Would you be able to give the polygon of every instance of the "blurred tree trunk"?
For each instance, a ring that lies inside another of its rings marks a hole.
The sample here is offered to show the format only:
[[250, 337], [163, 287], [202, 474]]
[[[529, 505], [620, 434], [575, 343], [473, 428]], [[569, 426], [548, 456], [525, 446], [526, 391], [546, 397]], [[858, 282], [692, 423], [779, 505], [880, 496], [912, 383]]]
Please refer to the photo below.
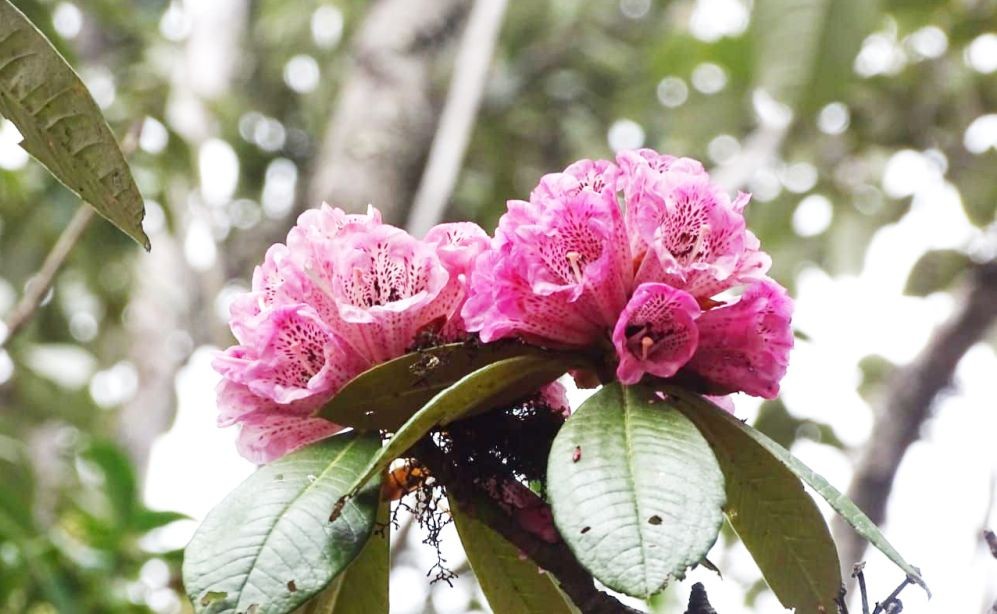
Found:
[[315, 161], [303, 207], [314, 206], [324, 201], [355, 211], [364, 209], [369, 202], [380, 209], [387, 223], [404, 224], [439, 115], [439, 104], [434, 97], [434, 77], [439, 63], [448, 53], [461, 28], [470, 5], [470, 0], [382, 0], [372, 4], [352, 44], [352, 63], [341, 88], [337, 107], [331, 118], [322, 147]]
[[[915, 360], [895, 373], [888, 386], [882, 407], [875, 419], [871, 436], [860, 458], [847, 495], [877, 524], [882, 524], [885, 519], [886, 506], [898, 468], [907, 450], [918, 438], [935, 400], [950, 384], [959, 362], [969, 349], [983, 338], [997, 317], [997, 261], [991, 261], [973, 270], [962, 302], [953, 315], [937, 330], [929, 343]], [[840, 518], [836, 516], [834, 530], [841, 555], [840, 559], [848, 578], [852, 564], [862, 560], [867, 543]]]

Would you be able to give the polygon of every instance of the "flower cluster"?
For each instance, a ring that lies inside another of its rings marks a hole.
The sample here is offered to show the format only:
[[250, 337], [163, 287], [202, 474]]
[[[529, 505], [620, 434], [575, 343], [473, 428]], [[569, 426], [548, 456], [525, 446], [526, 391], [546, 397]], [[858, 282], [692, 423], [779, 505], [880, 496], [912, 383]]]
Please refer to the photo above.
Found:
[[444, 340], [458, 340], [467, 334], [459, 312], [466, 296], [469, 269], [477, 255], [489, 248], [489, 236], [474, 223], [443, 224], [433, 228], [421, 242], [397, 227], [382, 223], [379, 213], [371, 207], [366, 215], [351, 215], [325, 205], [321, 209], [305, 212], [288, 234], [287, 243], [272, 246], [254, 273], [251, 290], [233, 301], [230, 325], [238, 343], [215, 358], [214, 367], [223, 377], [218, 390], [219, 426], [242, 425], [237, 446], [248, 459], [263, 463], [339, 431], [341, 427], [311, 415], [353, 377], [373, 366], [406, 353], [420, 334], [428, 332]]
[[230, 325], [238, 343], [217, 357], [213, 366], [224, 376], [218, 392], [221, 425], [240, 424], [239, 450], [252, 461], [265, 462], [341, 429], [312, 414], [357, 373], [405, 353], [426, 331], [443, 340], [457, 340], [476, 332], [485, 343], [509, 337], [560, 349], [614, 348], [617, 378], [626, 385], [640, 381], [645, 374], [684, 382], [705, 393], [721, 395], [739, 391], [768, 398], [776, 396], [793, 340], [790, 327], [791, 301], [783, 288], [765, 275], [771, 262], [744, 222], [745, 193], [732, 199], [714, 184], [698, 161], [639, 150], [620, 153], [616, 161], [579, 161], [561, 172], [544, 176], [527, 201], [510, 201], [493, 239], [472, 223], [443, 224], [432, 229], [422, 241], [382, 221], [373, 207], [364, 215], [350, 215], [327, 206], [303, 214], [283, 244], [273, 245], [254, 274], [252, 289], [233, 302]]
[[[491, 249], [479, 256], [471, 276], [469, 297], [461, 312], [470, 331], [478, 332], [484, 342], [518, 336], [542, 345], [564, 348], [587, 348], [610, 338], [618, 358], [617, 379], [631, 385], [647, 374], [663, 378], [677, 377], [715, 395], [741, 391], [770, 399], [776, 395], [793, 340], [790, 325], [792, 304], [784, 289], [765, 275], [771, 262], [747, 227], [742, 213], [749, 196], [741, 193], [733, 200], [713, 183], [699, 161], [659, 154], [648, 149], [620, 153], [616, 162], [580, 160], [561, 172], [544, 176], [527, 201], [511, 201], [501, 220]], [[743, 291], [737, 301], [726, 298], [736, 290]]]

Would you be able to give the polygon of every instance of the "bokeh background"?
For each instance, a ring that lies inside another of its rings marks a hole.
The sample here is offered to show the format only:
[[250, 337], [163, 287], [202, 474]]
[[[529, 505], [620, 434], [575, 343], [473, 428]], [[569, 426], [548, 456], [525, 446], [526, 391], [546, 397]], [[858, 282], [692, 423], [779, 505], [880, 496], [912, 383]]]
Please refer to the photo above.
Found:
[[[980, 535], [997, 524], [997, 354], [993, 322], [997, 306], [997, 2], [990, 0], [380, 0], [15, 0], [79, 71], [119, 136], [138, 123], [143, 131], [131, 164], [145, 199], [152, 252], [146, 254], [103, 220], [88, 228], [31, 323], [0, 350], [0, 612], [189, 612], [178, 578], [180, 552], [200, 518], [253, 468], [235, 453], [232, 432], [216, 430], [211, 355], [231, 342], [226, 326], [228, 300], [244, 288], [268, 244], [281, 240], [299, 212], [324, 200], [355, 209], [374, 202], [391, 222], [418, 230], [441, 219], [473, 219], [491, 231], [508, 198], [525, 198], [540, 176], [579, 158], [610, 157], [615, 149], [645, 146], [702, 159], [728, 189], [751, 191], [748, 222], [774, 257], [773, 275], [796, 296], [798, 342], [780, 401], [737, 398], [737, 412], [770, 434], [866, 507], [904, 556], [921, 567], [935, 594], [931, 602], [914, 588], [905, 590], [905, 612], [988, 612], [997, 597], [997, 566]], [[12, 124], [0, 120], [0, 314], [9, 313], [79, 203], [21, 150]], [[455, 538], [444, 539], [445, 556], [460, 575], [454, 586], [430, 585], [425, 575], [435, 560], [416, 529], [404, 525], [394, 536], [392, 613], [486, 611]], [[709, 556], [725, 573], [694, 570], [720, 613], [780, 611], [748, 555], [726, 535]], [[883, 599], [903, 578], [897, 569], [835, 525], [844, 565], [867, 558], [866, 574], [873, 597]], [[689, 580], [649, 604], [658, 612], [681, 612]]]

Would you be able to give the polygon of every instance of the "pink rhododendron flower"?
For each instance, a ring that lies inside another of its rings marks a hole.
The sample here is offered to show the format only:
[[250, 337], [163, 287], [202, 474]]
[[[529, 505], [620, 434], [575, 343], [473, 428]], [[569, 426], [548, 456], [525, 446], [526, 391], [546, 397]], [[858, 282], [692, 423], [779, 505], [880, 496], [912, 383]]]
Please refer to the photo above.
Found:
[[252, 290], [233, 301], [230, 326], [239, 343], [218, 356], [213, 365], [225, 378], [219, 392], [219, 404], [226, 422], [241, 424], [240, 452], [258, 462], [265, 462], [340, 430], [336, 425], [309, 416], [354, 376], [375, 365], [404, 354], [423, 331], [456, 338], [466, 333], [458, 312], [465, 299], [471, 262], [489, 245], [487, 235], [474, 224], [445, 224], [432, 229], [425, 241], [415, 239], [402, 230], [382, 223], [380, 215], [373, 207], [364, 215], [354, 215], [327, 206], [304, 213], [289, 233], [287, 243], [272, 246], [254, 274]]
[[620, 153], [620, 164], [626, 171], [621, 182], [627, 205], [627, 221], [634, 252], [642, 257], [636, 283], [647, 281], [664, 281], [699, 298], [708, 298], [734, 286], [763, 276], [770, 266], [769, 256], [759, 251], [759, 241], [745, 226], [743, 211], [750, 197], [742, 192], [733, 202], [726, 193], [710, 181], [700, 163], [689, 159], [655, 155], [647, 150]]
[[711, 392], [723, 394], [739, 391], [769, 399], [775, 398], [779, 390], [779, 382], [786, 372], [789, 352], [793, 345], [793, 337], [790, 322], [793, 303], [782, 287], [770, 280], [763, 280], [748, 286], [738, 302], [703, 312], [697, 321], [699, 329], [699, 344], [686, 369], [704, 379], [711, 388]]
[[613, 342], [619, 358], [617, 377], [623, 384], [636, 384], [646, 372], [659, 377], [671, 377], [694, 355], [699, 335], [695, 320], [700, 314], [700, 307], [692, 295], [662, 283], [647, 283], [639, 286], [620, 316], [613, 333]]
[[[610, 339], [619, 359], [617, 377], [625, 384], [637, 383], [645, 374], [663, 377], [694, 375], [700, 387], [725, 393], [737, 390], [768, 397], [777, 389], [792, 340], [789, 325], [790, 303], [780, 304], [776, 297], [768, 301], [781, 318], [768, 317], [765, 331], [755, 324], [759, 288], [770, 289], [769, 295], [786, 297], [779, 286], [765, 276], [771, 260], [745, 225], [743, 211], [750, 197], [742, 193], [733, 200], [713, 182], [699, 161], [642, 150], [620, 152], [616, 161], [582, 161], [541, 179], [528, 202], [510, 201], [497, 230], [492, 250], [478, 257], [462, 314], [470, 331], [478, 331], [485, 342], [510, 336], [557, 347], [603, 348]], [[740, 302], [726, 306], [717, 296], [720, 292], [748, 286]], [[710, 357], [727, 357], [728, 363], [709, 366]], [[729, 324], [728, 336], [717, 332], [720, 322]]]
[[492, 251], [478, 258], [471, 282], [470, 297], [462, 312], [470, 330], [480, 332], [483, 342], [518, 335], [537, 342], [560, 346], [587, 346], [611, 329], [625, 304], [632, 277], [632, 266], [621, 212], [617, 203], [615, 188], [617, 168], [609, 162], [582, 161], [571, 166], [564, 172], [544, 176], [528, 201], [509, 201], [507, 213], [501, 217]]

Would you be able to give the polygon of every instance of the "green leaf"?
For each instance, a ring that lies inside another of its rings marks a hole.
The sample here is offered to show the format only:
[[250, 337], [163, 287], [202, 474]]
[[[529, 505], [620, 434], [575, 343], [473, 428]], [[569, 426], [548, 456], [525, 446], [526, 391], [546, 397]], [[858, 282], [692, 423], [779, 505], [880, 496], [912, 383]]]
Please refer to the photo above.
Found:
[[836, 612], [835, 600], [841, 588], [840, 565], [836, 549], [823, 516], [794, 473], [783, 463], [742, 429], [734, 425], [726, 412], [714, 406], [697, 406], [673, 397], [668, 402], [693, 421], [711, 445], [724, 474], [727, 499], [725, 510], [727, 518], [753, 557], [770, 587], [785, 608], [799, 612]]
[[689, 419], [657, 398], [649, 387], [624, 387], [617, 383], [605, 386], [579, 408], [567, 421], [554, 440], [548, 464], [548, 492], [556, 526], [576, 557], [594, 576], [610, 588], [637, 597], [646, 597], [660, 591], [671, 578], [682, 578], [686, 569], [700, 561], [714, 543], [721, 527], [724, 498], [723, 475], [708, 443]]
[[456, 343], [411, 353], [373, 367], [351, 380], [318, 412], [319, 416], [341, 425], [367, 430], [381, 429], [394, 431], [437, 394], [470, 373], [501, 360], [519, 356], [549, 356], [553, 359], [562, 359], [563, 355], [546, 351], [535, 346], [512, 342], [500, 342], [493, 344], [483, 345]]
[[874, 524], [853, 502], [827, 482], [824, 478], [813, 471], [793, 456], [784, 448], [762, 433], [751, 427], [697, 395], [676, 387], [662, 387], [663, 390], [691, 408], [683, 411], [712, 412], [721, 420], [738, 429], [763, 447], [826, 500], [835, 511], [839, 514], [861, 535], [905, 572], [915, 582], [931, 594], [918, 569], [906, 562]]
[[295, 611], [295, 614], [389, 614], [389, 523], [390, 503], [382, 500], [378, 506], [377, 521], [379, 527], [383, 527], [383, 531], [374, 531], [361, 552], [354, 561], [317, 596]]
[[943, 291], [949, 289], [960, 274], [965, 271], [971, 266], [972, 262], [967, 255], [957, 250], [931, 250], [922, 255], [913, 266], [906, 283], [904, 293], [909, 295], [923, 297], [935, 292]]
[[878, 0], [756, 0], [752, 14], [752, 38], [755, 49], [756, 83], [781, 102], [796, 110], [811, 111], [842, 96], [850, 80], [854, 78], [853, 63], [864, 39], [874, 28], [879, 13]]
[[[195, 534], [185, 553], [183, 577], [186, 590], [199, 613], [244, 612], [256, 605], [255, 614], [282, 614], [291, 611], [319, 592], [358, 555], [371, 534], [378, 503], [378, 486], [374, 484], [352, 500], [335, 522], [327, 521], [328, 511], [381, 446], [378, 437], [347, 434], [333, 437], [300, 450], [262, 467], [222, 501], [207, 517]], [[202, 598], [209, 593], [226, 594], [208, 606], [200, 606]]]
[[456, 501], [450, 498], [450, 512], [469, 562], [493, 612], [497, 614], [516, 614], [531, 613], [554, 614], [571, 614], [577, 610], [568, 603], [549, 574], [539, 572], [536, 564], [522, 557], [519, 550], [485, 524], [461, 511]]
[[22, 147], [48, 168], [55, 177], [109, 220], [147, 249], [150, 242], [142, 229], [144, 206], [141, 195], [112, 133], [95, 102], [78, 76], [40, 31], [8, 0], [0, 0], [0, 113], [16, 125], [23, 137]]
[[333, 510], [331, 517], [335, 518], [344, 502], [355, 494], [370, 479], [386, 470], [392, 461], [402, 455], [437, 425], [445, 425], [463, 416], [487, 410], [525, 398], [547, 383], [557, 378], [569, 368], [569, 364], [545, 355], [527, 355], [509, 358], [496, 362], [465, 376], [435, 396], [420, 410], [402, 425], [386, 446], [382, 448], [356, 480]]

